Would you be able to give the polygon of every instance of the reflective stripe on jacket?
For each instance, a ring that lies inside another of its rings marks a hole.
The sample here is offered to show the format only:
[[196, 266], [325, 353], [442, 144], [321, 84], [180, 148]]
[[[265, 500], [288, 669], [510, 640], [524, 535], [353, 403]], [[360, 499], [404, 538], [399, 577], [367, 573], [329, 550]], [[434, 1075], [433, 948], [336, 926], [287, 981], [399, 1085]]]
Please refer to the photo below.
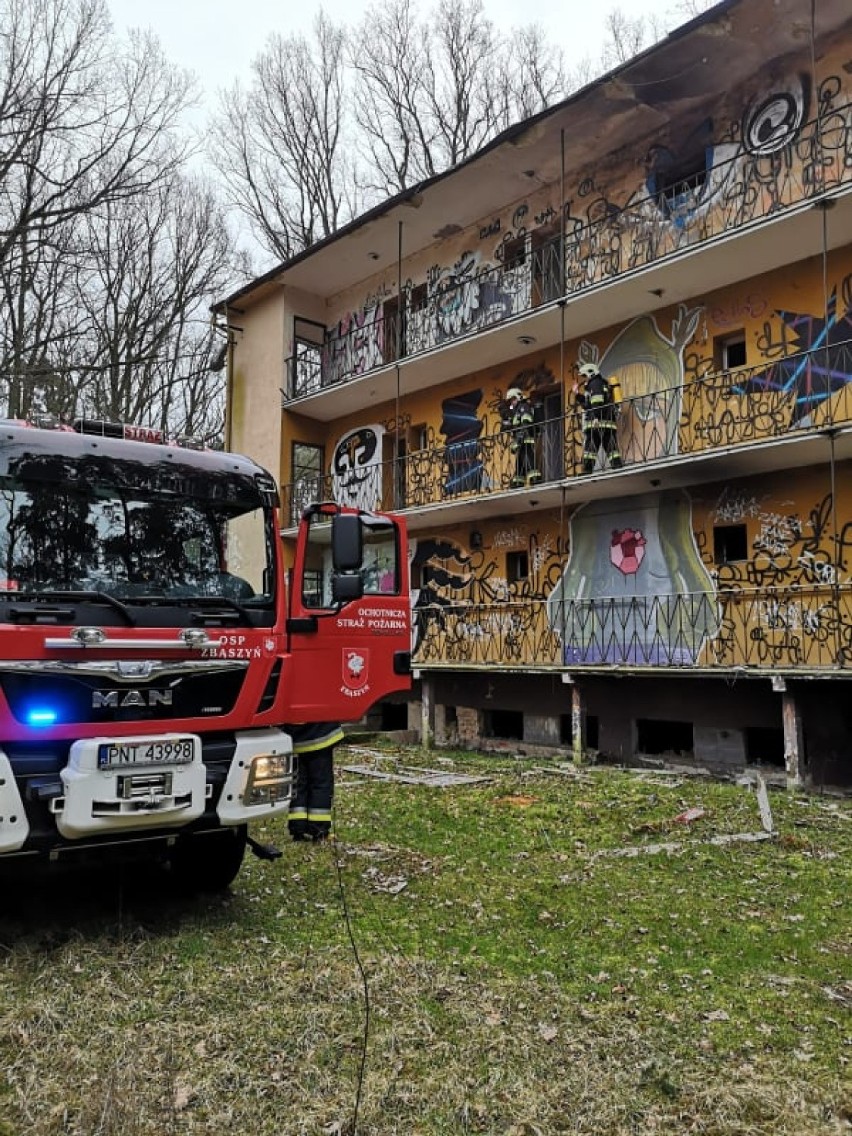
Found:
[[293, 743], [293, 752], [297, 754], [307, 753], [329, 747], [338, 743], [344, 739], [344, 733], [339, 723], [310, 723], [298, 726], [291, 726], [287, 728]]

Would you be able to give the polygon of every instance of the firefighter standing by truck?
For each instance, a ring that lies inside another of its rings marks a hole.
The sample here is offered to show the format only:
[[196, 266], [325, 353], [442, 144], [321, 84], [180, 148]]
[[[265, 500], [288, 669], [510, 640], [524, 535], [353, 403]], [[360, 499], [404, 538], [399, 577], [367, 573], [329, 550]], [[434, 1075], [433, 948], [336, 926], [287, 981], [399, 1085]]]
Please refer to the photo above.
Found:
[[334, 783], [333, 755], [335, 746], [343, 739], [344, 733], [339, 723], [322, 722], [288, 727], [298, 765], [295, 791], [288, 818], [288, 830], [293, 841], [321, 841], [327, 838], [331, 829]]
[[614, 376], [608, 379], [603, 376], [597, 364], [585, 363], [578, 368], [583, 381], [582, 389], [576, 382], [572, 389], [583, 412], [583, 473], [593, 473], [601, 449], [613, 470], [622, 467], [617, 432], [617, 424], [622, 395], [618, 378]]
[[536, 430], [534, 410], [531, 403], [519, 388], [512, 388], [507, 391], [505, 406], [502, 417], [502, 429], [510, 434], [510, 449], [515, 459], [515, 471], [509, 484], [513, 488], [534, 484], [541, 480], [541, 474], [537, 467], [536, 452]]

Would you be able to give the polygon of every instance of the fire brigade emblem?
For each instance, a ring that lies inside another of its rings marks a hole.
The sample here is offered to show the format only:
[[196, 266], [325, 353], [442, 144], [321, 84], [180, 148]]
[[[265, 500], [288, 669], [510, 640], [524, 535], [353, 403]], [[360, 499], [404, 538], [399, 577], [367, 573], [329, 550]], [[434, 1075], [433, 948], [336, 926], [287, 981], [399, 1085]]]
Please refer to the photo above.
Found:
[[343, 649], [343, 682], [349, 689], [358, 690], [364, 687], [367, 681], [368, 673], [368, 660], [369, 652], [365, 649]]

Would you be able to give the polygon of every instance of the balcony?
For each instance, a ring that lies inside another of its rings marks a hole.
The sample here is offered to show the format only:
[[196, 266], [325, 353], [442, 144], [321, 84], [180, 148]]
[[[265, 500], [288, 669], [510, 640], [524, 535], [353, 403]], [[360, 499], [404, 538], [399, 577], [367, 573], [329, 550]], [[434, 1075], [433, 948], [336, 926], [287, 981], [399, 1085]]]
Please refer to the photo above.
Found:
[[[581, 217], [565, 216], [564, 232], [539, 245], [534, 230], [498, 264], [482, 264], [471, 255], [450, 271], [436, 270], [428, 281], [354, 315], [347, 325], [296, 339], [296, 352], [287, 362], [285, 407], [297, 402], [299, 411], [323, 419], [352, 411], [366, 402], [364, 392], [356, 390], [358, 379], [375, 378], [374, 399], [394, 396], [396, 366], [405, 365], [407, 393], [436, 383], [435, 351], [475, 340], [475, 350], [461, 353], [441, 370], [440, 381], [518, 354], [518, 333], [533, 334], [542, 346], [558, 342], [560, 336], [627, 319], [655, 307], [651, 295], [664, 291], [667, 305], [695, 294], [697, 275], [691, 260], [701, 253], [700, 292], [715, 288], [750, 275], [789, 263], [852, 240], [852, 107], [829, 101], [818, 118], [805, 125], [794, 139], [772, 153], [742, 153], [682, 182], [633, 199], [621, 209], [601, 198]], [[615, 302], [609, 292], [606, 313], [585, 303], [613, 284], [631, 284]], [[570, 328], [557, 314], [566, 303]], [[731, 237], [737, 240], [737, 257], [731, 257]], [[813, 204], [833, 209], [814, 213]], [[333, 388], [335, 398], [323, 399]]]
[[319, 499], [407, 513], [411, 529], [435, 524], [438, 511], [446, 523], [503, 514], [531, 504], [559, 505], [567, 493], [573, 501], [607, 495], [631, 495], [664, 484], [667, 488], [827, 462], [832, 453], [837, 460], [852, 456], [852, 340], [842, 340], [762, 366], [708, 374], [678, 386], [627, 395], [619, 407], [617, 435], [623, 468], [611, 470], [601, 452], [591, 474], [584, 471], [583, 413], [571, 405], [564, 414], [536, 423], [535, 474], [518, 487], [512, 431], [475, 434], [487, 424], [472, 417], [469, 434], [442, 445], [432, 444], [368, 466], [349, 469], [345, 463], [359, 459], [345, 454], [332, 464], [337, 474], [307, 477], [281, 488], [285, 524], [295, 527], [305, 506]]
[[542, 599], [510, 599], [483, 604], [434, 602], [430, 591], [414, 611], [414, 667], [448, 669], [453, 667], [499, 669], [595, 671], [689, 670], [693, 672], [744, 671], [757, 674], [822, 674], [852, 671], [852, 584], [795, 588], [716, 587], [715, 592], [623, 597], [600, 597], [584, 600]]

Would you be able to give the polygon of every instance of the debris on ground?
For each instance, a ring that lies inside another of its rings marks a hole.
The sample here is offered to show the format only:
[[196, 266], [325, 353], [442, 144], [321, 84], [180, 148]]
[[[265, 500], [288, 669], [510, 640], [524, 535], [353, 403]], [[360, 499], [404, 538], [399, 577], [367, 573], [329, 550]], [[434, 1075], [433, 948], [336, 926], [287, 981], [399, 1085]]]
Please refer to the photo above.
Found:
[[340, 765], [340, 770], [368, 778], [386, 781], [435, 787], [446, 787], [489, 782], [492, 778], [482, 775], [471, 775], [418, 767], [397, 766], [395, 772], [380, 769], [367, 765]]
[[707, 815], [705, 811], [702, 807], [691, 807], [674, 817], [674, 822], [684, 824], [689, 824]]

